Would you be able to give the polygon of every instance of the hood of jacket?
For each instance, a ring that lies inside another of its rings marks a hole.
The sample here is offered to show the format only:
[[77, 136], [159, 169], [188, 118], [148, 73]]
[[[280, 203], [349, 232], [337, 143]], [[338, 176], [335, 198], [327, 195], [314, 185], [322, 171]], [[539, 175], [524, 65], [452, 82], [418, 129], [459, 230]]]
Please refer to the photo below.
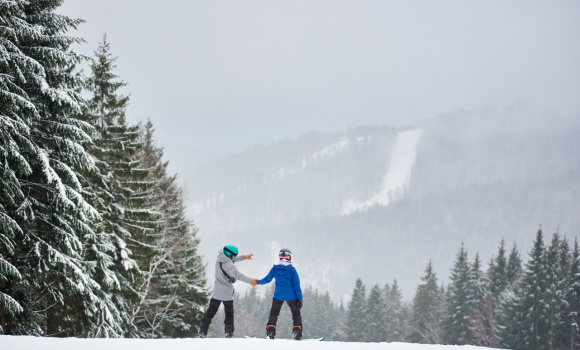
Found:
[[217, 261], [221, 263], [226, 263], [224, 262], [233, 261], [228, 257], [227, 257], [223, 251], [224, 250], [220, 250], [218, 253], [217, 257]]
[[273, 266], [274, 270], [277, 275], [286, 277], [287, 275], [292, 273], [293, 271], [292, 265], [289, 264], [287, 265], [278, 264]]

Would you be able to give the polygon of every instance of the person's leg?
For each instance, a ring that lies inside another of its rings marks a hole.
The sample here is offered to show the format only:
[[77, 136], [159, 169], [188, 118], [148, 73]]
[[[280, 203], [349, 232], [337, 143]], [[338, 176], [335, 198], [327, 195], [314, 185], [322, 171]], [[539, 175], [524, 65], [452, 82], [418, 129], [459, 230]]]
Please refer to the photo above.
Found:
[[303, 339], [302, 338], [302, 321], [300, 307], [299, 302], [296, 300], [287, 300], [287, 303], [291, 310], [293, 322], [293, 335], [294, 339], [299, 340]]
[[221, 301], [213, 298], [211, 298], [210, 301], [209, 306], [204, 316], [203, 317], [200, 325], [199, 334], [200, 337], [206, 337], [207, 335], [208, 329], [211, 322], [211, 321], [217, 312], [219, 308]]
[[273, 298], [272, 300], [272, 304], [270, 314], [268, 319], [266, 332], [268, 337], [272, 339], [275, 337], [276, 331], [276, 325], [279, 314], [284, 301]]
[[224, 301], [225, 316], [224, 325], [224, 329], [226, 338], [232, 338], [234, 333], [234, 311], [233, 300], [229, 300], [231, 301]]

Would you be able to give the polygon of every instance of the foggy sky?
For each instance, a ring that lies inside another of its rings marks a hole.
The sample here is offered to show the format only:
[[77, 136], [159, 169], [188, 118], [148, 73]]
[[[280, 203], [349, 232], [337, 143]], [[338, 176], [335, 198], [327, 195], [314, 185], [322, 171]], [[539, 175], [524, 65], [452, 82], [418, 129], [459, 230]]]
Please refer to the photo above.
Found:
[[58, 12], [88, 21], [71, 33], [88, 41], [76, 51], [91, 55], [106, 31], [114, 55], [118, 56], [116, 73], [129, 84], [124, 93], [132, 94], [127, 118], [134, 121], [151, 118], [157, 130], [156, 134], [174, 170], [183, 172], [196, 163], [217, 155], [236, 152], [260, 143], [270, 143], [286, 137], [294, 138], [311, 130], [336, 131], [363, 124], [407, 125], [461, 108], [472, 109], [513, 105], [530, 105], [539, 108], [570, 113], [580, 111], [580, 1], [549, 1], [336, 1], [242, 1], [66, 0]]

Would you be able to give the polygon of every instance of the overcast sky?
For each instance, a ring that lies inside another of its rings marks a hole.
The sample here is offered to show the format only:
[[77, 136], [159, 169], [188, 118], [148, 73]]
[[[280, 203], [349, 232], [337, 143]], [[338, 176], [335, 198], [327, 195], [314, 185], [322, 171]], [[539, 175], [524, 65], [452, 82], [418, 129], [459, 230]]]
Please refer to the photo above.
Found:
[[294, 0], [288, 1], [97, 0], [66, 0], [58, 12], [86, 20], [74, 34], [88, 41], [76, 51], [91, 55], [106, 31], [114, 55], [118, 56], [116, 73], [129, 84], [124, 92], [132, 94], [128, 115], [130, 120], [152, 119], [170, 162], [178, 170], [214, 155], [235, 152], [260, 143], [269, 143], [287, 137], [294, 138], [311, 130], [336, 131], [363, 124], [408, 125], [462, 108], [474, 109], [512, 105], [530, 105], [578, 115], [580, 100], [580, 0], [467, 1], [385, 1]]

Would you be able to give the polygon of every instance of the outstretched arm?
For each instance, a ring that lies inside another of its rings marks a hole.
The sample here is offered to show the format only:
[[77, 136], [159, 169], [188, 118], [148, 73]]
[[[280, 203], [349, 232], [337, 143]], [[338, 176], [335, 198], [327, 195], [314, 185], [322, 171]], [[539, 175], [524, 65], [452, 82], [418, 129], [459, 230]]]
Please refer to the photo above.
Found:
[[236, 278], [236, 280], [239, 280], [247, 283], [252, 284], [253, 278], [251, 278], [245, 275], [239, 271], [237, 269], [234, 265], [233, 263], [227, 263], [222, 266], [223, 269], [232, 277]]
[[259, 281], [259, 284], [263, 285], [269, 283], [270, 283], [274, 276], [274, 268], [272, 268], [266, 277], [265, 277]]
[[251, 260], [253, 255], [254, 254], [249, 254], [247, 255], [239, 255], [232, 260], [235, 262], [237, 262], [245, 260]]

